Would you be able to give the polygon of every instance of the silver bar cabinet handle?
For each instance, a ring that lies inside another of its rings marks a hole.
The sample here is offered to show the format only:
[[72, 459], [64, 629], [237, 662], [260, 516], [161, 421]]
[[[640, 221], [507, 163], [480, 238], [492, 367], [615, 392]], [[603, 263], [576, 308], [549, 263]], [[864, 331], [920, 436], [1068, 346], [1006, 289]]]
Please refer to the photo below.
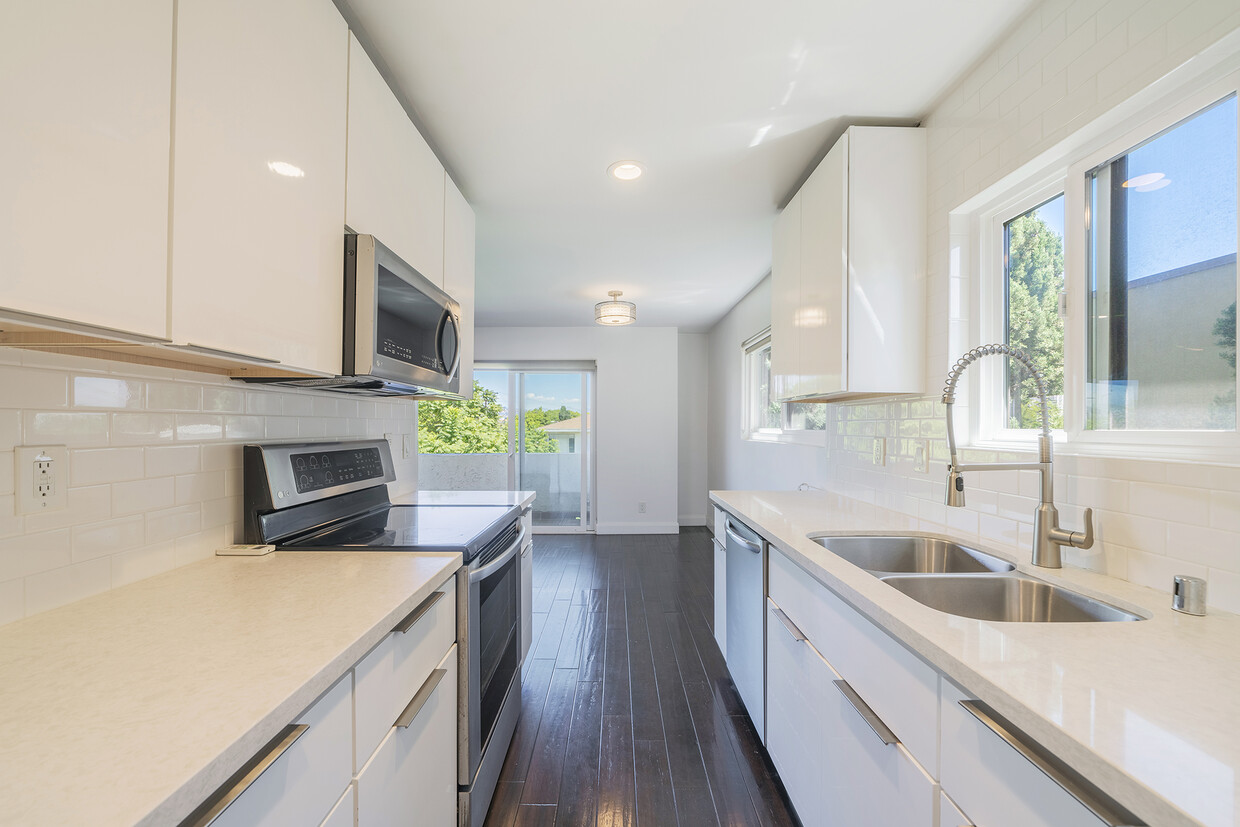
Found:
[[898, 738], [845, 680], [840, 679], [832, 682], [855, 710], [883, 743], [889, 747], [900, 743]]
[[413, 721], [427, 702], [439, 684], [447, 673], [447, 669], [435, 669], [414, 696], [396, 721], [395, 726], [399, 728], [407, 728]]
[[735, 532], [732, 521], [728, 520], [725, 524], [725, 532], [727, 536], [754, 553], [761, 554], [761, 548], [760, 544], [756, 544], [742, 537]]
[[180, 827], [208, 827], [301, 737], [308, 730], [309, 725], [288, 725], [257, 754], [231, 777], [220, 788], [181, 823]]
[[403, 634], [408, 632], [420, 619], [434, 607], [440, 599], [444, 597], [444, 593], [436, 591], [421, 603], [408, 615], [393, 628], [393, 631]]
[[773, 612], [796, 642], [801, 642], [807, 641], [807, 637], [786, 614], [782, 609], [775, 608]]
[[1106, 824], [1110, 827], [1147, 827], [1142, 821], [1091, 782], [1001, 716], [985, 703], [977, 700], [960, 700], [959, 705]]

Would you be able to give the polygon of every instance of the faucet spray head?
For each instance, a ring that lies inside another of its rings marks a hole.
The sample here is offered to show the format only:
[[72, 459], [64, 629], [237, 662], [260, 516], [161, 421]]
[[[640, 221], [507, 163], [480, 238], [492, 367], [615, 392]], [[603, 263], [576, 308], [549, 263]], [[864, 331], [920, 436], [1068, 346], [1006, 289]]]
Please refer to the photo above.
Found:
[[949, 467], [945, 502], [948, 507], [962, 507], [966, 505], [964, 480], [962, 473], [956, 470], [953, 467]]

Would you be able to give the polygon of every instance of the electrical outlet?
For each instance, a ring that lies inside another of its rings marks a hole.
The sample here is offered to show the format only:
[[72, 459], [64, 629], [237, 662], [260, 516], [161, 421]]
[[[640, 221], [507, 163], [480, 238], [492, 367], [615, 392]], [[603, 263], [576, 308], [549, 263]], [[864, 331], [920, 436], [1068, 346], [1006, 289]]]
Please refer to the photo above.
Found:
[[915, 473], [928, 473], [928, 463], [930, 448], [929, 440], [921, 440], [915, 447], [913, 464]]
[[643, 514], [647, 513], [647, 503], [644, 501], [638, 501], [638, 513]]
[[67, 492], [69, 475], [67, 449], [63, 446], [23, 446], [15, 449], [15, 472], [14, 476], [17, 514], [43, 513], [67, 508]]
[[406, 434], [385, 433], [384, 438], [389, 444], [393, 456], [399, 459], [409, 459], [411, 451], [410, 435]]
[[876, 438], [873, 443], [873, 464], [877, 466], [885, 466], [885, 451], [886, 443], [885, 438]]

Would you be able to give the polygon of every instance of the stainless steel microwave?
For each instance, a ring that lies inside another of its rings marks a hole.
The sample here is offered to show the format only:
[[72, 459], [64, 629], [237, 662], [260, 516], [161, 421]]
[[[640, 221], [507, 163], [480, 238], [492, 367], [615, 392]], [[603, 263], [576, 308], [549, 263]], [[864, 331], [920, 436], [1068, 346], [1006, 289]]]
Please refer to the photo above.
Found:
[[342, 375], [328, 378], [288, 378], [246, 377], [246, 381], [296, 386], [367, 396], [410, 396], [424, 398], [460, 398], [461, 325], [459, 304], [371, 235], [345, 234], [343, 349]]

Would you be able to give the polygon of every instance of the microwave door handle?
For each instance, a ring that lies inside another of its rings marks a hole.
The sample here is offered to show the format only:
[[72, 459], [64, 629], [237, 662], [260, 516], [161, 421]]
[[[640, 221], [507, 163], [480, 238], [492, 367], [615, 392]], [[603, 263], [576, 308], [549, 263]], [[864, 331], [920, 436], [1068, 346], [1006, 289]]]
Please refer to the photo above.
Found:
[[454, 317], [449, 309], [445, 309], [440, 322], [436, 343], [439, 362], [444, 363], [442, 343], [442, 336], [443, 328], [451, 322], [456, 345], [453, 363], [445, 375], [450, 379], [455, 376], [460, 365], [461, 353], [461, 333], [458, 319]]

